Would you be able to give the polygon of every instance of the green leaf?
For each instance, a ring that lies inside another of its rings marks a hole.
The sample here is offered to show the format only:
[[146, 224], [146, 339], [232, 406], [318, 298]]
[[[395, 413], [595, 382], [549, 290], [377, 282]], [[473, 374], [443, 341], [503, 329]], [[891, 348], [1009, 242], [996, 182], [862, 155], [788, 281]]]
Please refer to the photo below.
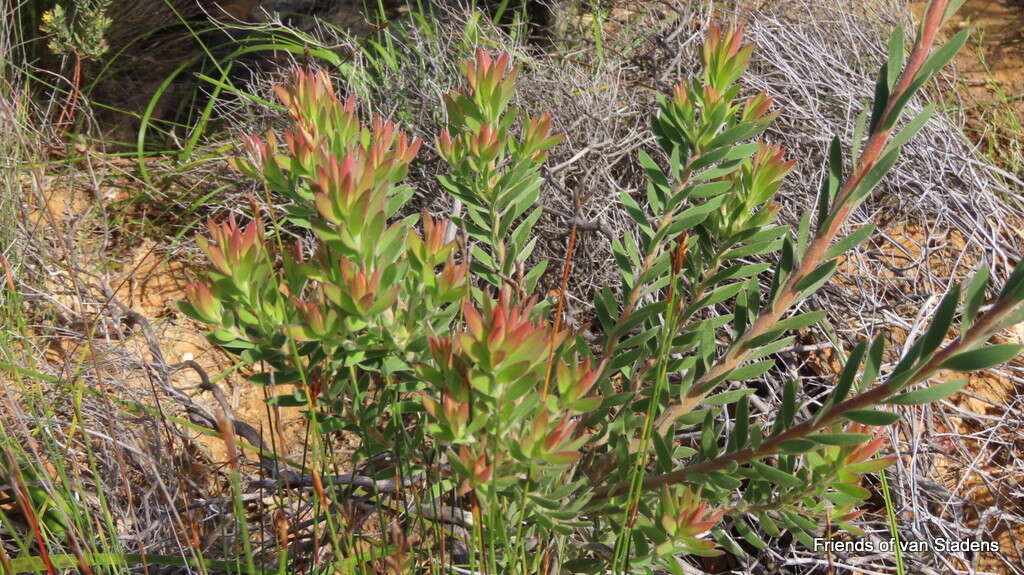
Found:
[[904, 64], [905, 55], [904, 40], [904, 31], [903, 26], [898, 24], [891, 33], [889, 44], [887, 85], [890, 92], [894, 88]]
[[619, 195], [619, 200], [635, 222], [643, 228], [649, 228], [649, 223], [646, 214], [633, 197], [628, 192], [624, 192]]
[[878, 335], [872, 342], [869, 350], [862, 375], [859, 389], [865, 389], [875, 381], [879, 372], [883, 359], [885, 340], [884, 335]]
[[922, 354], [927, 356], [939, 347], [946, 335], [952, 323], [953, 318], [960, 300], [960, 285], [954, 285], [948, 291], [938, 306], [931, 322], [922, 339]]
[[798, 226], [797, 237], [796, 253], [798, 257], [803, 257], [807, 246], [810, 234], [810, 223], [811, 213], [808, 211], [802, 215]]
[[617, 338], [627, 333], [634, 327], [652, 317], [660, 314], [664, 312], [668, 302], [658, 301], [647, 305], [635, 311], [626, 318], [620, 318], [618, 323], [608, 334], [608, 338]]
[[735, 412], [735, 422], [733, 432], [730, 437], [732, 444], [730, 451], [741, 449], [746, 445], [749, 434], [749, 401], [748, 396], [742, 396], [736, 405]]
[[795, 336], [790, 336], [775, 341], [763, 346], [753, 349], [748, 353], [747, 358], [751, 360], [774, 354], [792, 345], [795, 340]]
[[692, 306], [694, 310], [703, 309], [729, 299], [736, 295], [745, 286], [745, 282], [738, 282], [721, 287], [716, 289]]
[[731, 259], [760, 255], [777, 251], [782, 245], [782, 240], [776, 239], [753, 243], [730, 249], [723, 253], [721, 259], [726, 262]]
[[737, 401], [742, 398], [754, 393], [756, 390], [747, 388], [728, 391], [707, 397], [702, 403], [706, 405], [714, 406], [730, 404]]
[[829, 170], [821, 185], [818, 198], [817, 207], [817, 212], [819, 225], [826, 221], [832, 203], [841, 183], [843, 175], [843, 159], [841, 143], [837, 137], [833, 137], [830, 144], [829, 151]]
[[[737, 557], [743, 557], [747, 555], [743, 548], [727, 533], [719, 527], [716, 527], [711, 530], [711, 538], [721, 546], [725, 550]], [[721, 550], [713, 550], [716, 555], [721, 554]]]
[[715, 181], [696, 185], [688, 187], [689, 191], [689, 197], [698, 198], [707, 198], [714, 197], [727, 192], [731, 190], [733, 186], [733, 182], [729, 181]]
[[732, 381], [745, 381], [756, 378], [765, 373], [774, 365], [774, 359], [766, 359], [737, 368], [728, 373], [725, 379]]
[[935, 402], [950, 396], [960, 390], [967, 382], [967, 378], [961, 378], [921, 389], [901, 394], [886, 400], [885, 403], [899, 405], [914, 405]]
[[830, 279], [835, 272], [838, 264], [837, 260], [831, 260], [821, 265], [805, 277], [800, 280], [794, 287], [800, 294], [800, 299], [806, 299]]
[[943, 25], [962, 7], [966, 0], [951, 0], [948, 4], [942, 20]]
[[825, 252], [824, 259], [829, 260], [834, 258], [856, 247], [870, 236], [876, 229], [876, 225], [870, 224], [858, 229], [840, 240], [834, 244]]
[[720, 146], [726, 146], [734, 144], [739, 141], [752, 138], [763, 132], [766, 126], [763, 122], [749, 122], [747, 123], [741, 123], [724, 131], [713, 139], [708, 145], [708, 148], [716, 148]]
[[1003, 288], [1000, 292], [998, 299], [1002, 300], [1007, 299], [1016, 303], [1024, 299], [1024, 265], [1018, 264], [1011, 275], [1005, 283]]
[[890, 425], [900, 420], [900, 415], [892, 412], [877, 410], [866, 409], [864, 410], [851, 410], [843, 413], [842, 416], [854, 422], [872, 426], [885, 426]]
[[783, 452], [791, 454], [798, 454], [803, 453], [812, 449], [816, 446], [815, 442], [804, 439], [792, 439], [779, 442], [779, 447]]
[[644, 170], [652, 184], [660, 191], [664, 193], [671, 189], [669, 181], [660, 167], [645, 151], [641, 150], [638, 154], [638, 161]]
[[989, 277], [989, 270], [987, 266], [982, 265], [972, 279], [965, 294], [961, 325], [961, 332], [963, 333], [967, 331], [973, 323], [981, 306], [984, 302], [986, 288]]
[[797, 381], [790, 379], [784, 385], [782, 400], [778, 415], [773, 425], [772, 433], [777, 434], [782, 432], [789, 428], [793, 421], [797, 409], [796, 400], [796, 393]]
[[819, 444], [844, 447], [858, 445], [867, 441], [873, 437], [869, 434], [861, 433], [823, 433], [809, 436], [807, 438]]
[[933, 105], [928, 105], [901, 130], [893, 137], [884, 149], [883, 153], [887, 153], [896, 148], [903, 146], [919, 132], [927, 123], [931, 118], [935, 109]]
[[603, 286], [595, 296], [595, 311], [598, 317], [599, 322], [604, 332], [607, 333], [614, 327], [618, 317], [618, 305], [614, 295], [608, 286]]
[[533, 229], [543, 212], [543, 207], [538, 207], [529, 215], [523, 221], [510, 236], [511, 243], [521, 249], [527, 242], [530, 238]]
[[887, 62], [882, 64], [877, 77], [875, 87], [870, 125], [872, 131], [874, 131], [879, 122], [883, 119], [883, 115], [886, 109], [890, 95], [889, 76], [890, 63]]
[[761, 273], [772, 266], [768, 263], [764, 262], [753, 264], [739, 264], [731, 266], [717, 273], [706, 281], [707, 285], [717, 285], [724, 281], [734, 279], [751, 277]]
[[940, 365], [940, 369], [948, 369], [956, 371], [965, 372], [980, 370], [1010, 361], [1019, 355], [1024, 346], [1016, 344], [997, 344], [966, 352], [956, 355], [947, 360]]
[[862, 341], [853, 349], [840, 375], [839, 380], [833, 392], [828, 401], [829, 405], [837, 405], [845, 399], [853, 383], [866, 349], [866, 342]]
[[878, 459], [873, 459], [848, 465], [845, 468], [845, 470], [853, 473], [875, 473], [890, 466], [896, 462], [896, 458], [882, 458]]
[[854, 208], [862, 202], [895, 165], [901, 154], [901, 148], [895, 148], [882, 156], [880, 160], [875, 164], [849, 197], [851, 208]]
[[742, 486], [742, 482], [726, 473], [719, 471], [713, 471], [708, 474], [709, 480], [717, 487], [727, 490], [733, 490]]
[[734, 525], [737, 531], [743, 539], [756, 548], [763, 550], [768, 548], [768, 543], [761, 538], [752, 527], [748, 525], [744, 519], [740, 518], [735, 518]]
[[804, 481], [795, 476], [770, 466], [758, 461], [752, 461], [751, 466], [760, 476], [772, 483], [780, 486], [792, 488], [798, 488], [804, 486]]
[[701, 223], [715, 210], [719, 208], [726, 198], [726, 196], [719, 195], [710, 199], [703, 203], [689, 208], [674, 216], [672, 223], [667, 229], [667, 233], [671, 236], [693, 227]]
[[767, 513], [759, 512], [757, 515], [759, 524], [762, 530], [769, 536], [774, 537], [778, 536], [782, 533], [777, 524]]
[[919, 89], [936, 73], [950, 61], [965, 43], [970, 33], [970, 29], [964, 29], [958, 33], [944, 45], [932, 53], [922, 66], [909, 87], [893, 105], [886, 128], [891, 128], [906, 105]]
[[871, 495], [871, 492], [861, 486], [850, 483], [844, 483], [839, 482], [830, 484], [831, 487], [840, 492], [861, 501], [868, 499]]
[[777, 323], [771, 331], [750, 340], [745, 347], [750, 349], [764, 345], [772, 341], [779, 335], [788, 331], [803, 329], [820, 321], [825, 317], [826, 312], [822, 310], [817, 310], [796, 315], [781, 321]]

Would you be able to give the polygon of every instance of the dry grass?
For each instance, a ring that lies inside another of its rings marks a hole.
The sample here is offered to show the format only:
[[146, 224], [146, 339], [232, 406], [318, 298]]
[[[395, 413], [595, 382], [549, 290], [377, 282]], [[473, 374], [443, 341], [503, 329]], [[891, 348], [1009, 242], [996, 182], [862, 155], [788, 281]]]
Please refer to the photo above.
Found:
[[[704, 7], [658, 2], [644, 9], [612, 9], [605, 41], [606, 62], [595, 61], [591, 45], [551, 55], [489, 29], [490, 47], [514, 52], [524, 69], [518, 98], [527, 110], [551, 109], [557, 130], [568, 137], [551, 157], [539, 254], [556, 270], [564, 255], [566, 233], [573, 222], [585, 229], [575, 254], [569, 308], [580, 321], [587, 321], [594, 288], [615, 283], [609, 238], [631, 230], [616, 197], [621, 193], [642, 193], [645, 183], [632, 158], [653, 143], [645, 125], [656, 91], [664, 91], [697, 68], [695, 48], [710, 15]], [[910, 333], [918, 333], [938, 295], [984, 261], [1003, 279], [1020, 258], [1022, 238], [1016, 231], [1024, 219], [1019, 184], [981, 159], [960, 129], [962, 118], [937, 114], [906, 149], [895, 170], [853, 217], [854, 225], [876, 223], [880, 232], [847, 261], [838, 280], [808, 305], [830, 311], [831, 331], [802, 334], [801, 348], [833, 353], [830, 338], [845, 346], [886, 329], [897, 351]], [[783, 114], [767, 136], [800, 162], [781, 193], [784, 219], [792, 224], [813, 204], [832, 135], [850, 143], [856, 119], [870, 101], [874, 77], [885, 52], [886, 32], [898, 20], [909, 20], [898, 1], [839, 6], [806, 0], [719, 6], [732, 18], [746, 22], [749, 38], [758, 46], [748, 83], [772, 96]], [[905, 540], [1005, 538], [1021, 518], [1010, 497], [1024, 468], [1014, 447], [1023, 423], [1018, 415], [1019, 386], [1009, 385], [1003, 394], [987, 399], [999, 415], [948, 405], [908, 413], [907, 423], [893, 431], [892, 440], [906, 456], [891, 478]], [[372, 111], [403, 120], [413, 132], [429, 137], [438, 130], [441, 94], [459, 81], [454, 63], [468, 56], [460, 32], [466, 19], [453, 10], [445, 34], [429, 35], [415, 28], [399, 34], [406, 46], [400, 62], [369, 83], [352, 87], [371, 101]], [[767, 381], [759, 406], [771, 414], [782, 377], [799, 377], [811, 394], [826, 389], [833, 372], [821, 355], [792, 355]], [[1011, 544], [1003, 555], [929, 554], [907, 556], [914, 572], [967, 572], [975, 568], [1015, 570], [1021, 555]], [[454, 210], [432, 179], [437, 168], [429, 152], [412, 179], [421, 193], [418, 207], [441, 214]], [[813, 552], [791, 548], [748, 559], [747, 570], [776, 564], [823, 570], [828, 560]], [[273, 111], [236, 105], [223, 110], [243, 131], [259, 131], [279, 123]], [[997, 468], [985, 470], [977, 462], [978, 443], [967, 437], [935, 434], [941, 419], [956, 432], [974, 426], [987, 437], [984, 460], [998, 459]], [[949, 457], [956, 457], [958, 472], [988, 483], [985, 497], [971, 497], [972, 479], [943, 484]], [[832, 557], [833, 564], [868, 570], [884, 568], [884, 557]], [[882, 509], [867, 523], [874, 537], [889, 538]], [[936, 84], [933, 94], [941, 95], [956, 83], [952, 76]], [[354, 45], [346, 46], [358, 56], [351, 62], [357, 71], [369, 67]], [[347, 41], [324, 32], [325, 45]], [[1017, 368], [1010, 366], [1002, 377], [1013, 378]], [[914, 102], [912, 110], [921, 110], [925, 102]]]
[[[0, 138], [1, 216], [15, 219], [14, 238], [0, 238], [13, 268], [28, 326], [12, 335], [21, 354], [3, 359], [28, 365], [55, 378], [31, 395], [7, 395], [2, 421], [14, 438], [47, 433], [81, 483], [89, 508], [101, 512], [95, 493], [110, 493], [107, 512], [118, 519], [119, 541], [129, 551], [188, 555], [192, 545], [215, 550], [218, 539], [233, 536], [224, 478], [216, 466], [226, 455], [197, 440], [198, 434], [166, 421], [165, 416], [189, 417], [210, 427], [219, 407], [212, 394], [199, 394], [195, 373], [172, 369], [189, 352], [211, 375], [231, 366], [196, 339], [195, 349], [175, 347], [198, 333], [161, 302], [180, 296], [176, 285], [157, 292], [150, 304], [133, 300], [150, 278], [181, 277], [180, 262], [194, 262], [195, 248], [189, 241], [125, 251], [126, 237], [113, 232], [123, 213], [106, 198], [111, 177], [128, 178], [127, 190], [144, 188], [126, 167], [94, 155], [61, 169], [34, 164], [23, 154], [46, 136], [32, 131], [7, 84], [0, 86], [0, 121], [21, 139]], [[631, 231], [617, 195], [643, 192], [645, 182], [633, 158], [654, 143], [646, 127], [655, 94], [695, 70], [695, 48], [711, 14], [702, 6], [653, 2], [645, 9], [613, 10], [603, 63], [594, 59], [588, 43], [553, 55], [478, 23], [490, 48], [511, 51], [524, 67], [518, 102], [527, 110], [552, 110], [556, 129], [568, 138], [551, 156], [537, 258], [548, 258], [556, 271], [564, 255], [566, 234], [573, 224], [580, 230], [568, 303], [578, 328], [585, 329], [595, 288], [618, 283], [611, 262], [610, 238]], [[895, 347], [920, 329], [937, 294], [984, 260], [1001, 279], [1021, 257], [1021, 188], [981, 160], [959, 129], [959, 119], [938, 115], [906, 149], [902, 161], [853, 220], [878, 224], [881, 233], [845, 263], [841, 278], [809, 304], [830, 311], [831, 332], [804, 333], [799, 344], [822, 353], [785, 355], [784, 368], [768, 377], [756, 405], [771, 414], [782, 377], [799, 377], [812, 395], [833, 372], [831, 335], [844, 345], [889, 327]], [[1014, 366], [972, 383], [970, 392], [944, 405], [910, 411], [891, 439], [905, 457], [890, 477], [905, 541], [941, 537], [1007, 540], [1002, 556], [935, 554], [908, 557], [912, 573], [1024, 572], [1017, 538], [1024, 516], [1019, 506], [1022, 426], [1020, 367]], [[829, 139], [835, 134], [849, 142], [856, 117], [868, 100], [892, 14], [903, 14], [899, 1], [863, 1], [862, 10], [805, 0], [718, 7], [744, 22], [758, 49], [748, 82], [772, 95], [783, 113], [769, 137], [801, 162], [782, 193], [784, 219], [791, 222], [814, 202]], [[452, 9], [433, 35], [416, 26], [392, 31], [403, 45], [397, 65], [377, 69], [355, 42], [326, 27], [313, 31], [327, 47], [352, 54], [350, 72], [338, 80], [362, 96], [365, 111], [395, 117], [429, 142], [438, 131], [441, 94], [460, 80], [456, 63], [470, 55], [461, 33], [467, 24], [464, 12]], [[865, 572], [889, 572], [889, 558], [873, 556], [830, 557], [789, 545], [740, 560], [747, 572], [826, 572], [828, 563]], [[196, 195], [177, 193], [184, 188], [208, 189], [233, 177], [222, 164], [208, 164], [176, 187], [143, 190], [172, 211], [189, 208]], [[441, 167], [429, 149], [410, 178], [420, 191], [414, 208], [449, 214], [459, 210], [439, 191], [434, 177]], [[223, 103], [218, 112], [236, 131], [259, 132], [284, 123], [274, 111], [239, 100]], [[238, 209], [255, 185], [241, 182], [212, 197], [203, 214]], [[266, 416], [254, 394], [236, 413], [239, 420], [275, 426], [280, 415]], [[266, 99], [282, 71], [255, 68], [250, 90]], [[161, 407], [163, 413], [126, 413], [105, 395]], [[870, 515], [865, 525], [875, 537], [889, 537], [882, 512]], [[188, 231], [193, 219], [176, 223], [172, 233]], [[205, 149], [216, 150], [223, 142], [212, 137]], [[130, 308], [139, 309], [149, 321], [140, 323]], [[108, 265], [128, 254], [125, 265]]]

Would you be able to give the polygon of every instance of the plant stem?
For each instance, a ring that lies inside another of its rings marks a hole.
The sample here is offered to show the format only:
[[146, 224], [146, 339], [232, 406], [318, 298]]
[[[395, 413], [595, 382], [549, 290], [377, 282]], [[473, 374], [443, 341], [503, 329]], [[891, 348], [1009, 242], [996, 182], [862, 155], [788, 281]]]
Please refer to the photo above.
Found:
[[720, 359], [698, 379], [679, 403], [672, 406], [661, 415], [657, 423], [659, 430], [664, 430], [681, 416], [686, 414], [704, 398], [718, 380], [740, 365], [750, 352], [749, 342], [771, 330], [800, 297], [797, 285], [817, 269], [825, 260], [825, 254], [854, 207], [849, 199], [858, 186], [877, 163], [891, 136], [891, 130], [884, 127], [890, 123], [893, 107], [914, 81], [930, 51], [949, 0], [935, 0], [930, 6], [924, 20], [920, 37], [889, 99], [884, 113], [869, 136], [855, 171], [840, 187], [825, 225], [819, 228], [797, 267], [787, 280], [776, 299], [760, 313], [749, 329], [734, 342]]
[[[897, 386], [891, 380], [837, 404], [820, 417], [814, 417], [785, 431], [765, 439], [757, 449], [748, 448], [726, 454], [716, 458], [686, 466], [675, 471], [649, 477], [643, 483], [643, 489], [647, 491], [687, 481], [691, 474], [723, 470], [733, 462], [740, 465], [775, 454], [779, 449], [780, 444], [788, 440], [804, 438], [819, 430], [829, 427], [841, 419], [848, 411], [868, 408], [884, 401], [903, 388], [927, 379], [948, 359], [988, 339], [1000, 326], [1002, 320], [1014, 312], [1017, 306], [1012, 300], [1006, 299], [999, 302], [972, 327], [967, 334], [955, 339], [914, 372], [903, 385]], [[593, 499], [602, 499], [624, 494], [630, 487], [630, 481], [623, 481], [617, 484], [596, 489]]]

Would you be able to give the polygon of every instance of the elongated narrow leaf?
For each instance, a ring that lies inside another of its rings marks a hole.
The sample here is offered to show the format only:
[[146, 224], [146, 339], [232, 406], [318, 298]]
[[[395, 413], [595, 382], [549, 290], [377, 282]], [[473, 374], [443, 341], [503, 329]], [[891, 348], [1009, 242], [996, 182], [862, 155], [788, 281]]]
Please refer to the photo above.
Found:
[[772, 483], [780, 486], [792, 488], [798, 488], [804, 485], [803, 481], [795, 476], [770, 466], [758, 461], [753, 461], [750, 466], [762, 477]]
[[905, 53], [904, 42], [904, 30], [902, 25], [897, 25], [891, 33], [889, 44], [888, 63], [887, 71], [888, 71], [887, 83], [890, 93], [894, 87], [904, 64]]
[[774, 365], [774, 359], [766, 359], [757, 362], [742, 366], [730, 372], [726, 377], [727, 380], [734, 381], [746, 381], [756, 378], [765, 373]]
[[753, 264], [738, 264], [727, 268], [721, 271], [716, 274], [705, 282], [709, 285], [717, 285], [728, 280], [745, 278], [754, 276], [763, 272], [770, 268], [771, 264], [764, 262]]
[[822, 310], [818, 310], [797, 315], [778, 322], [771, 331], [758, 337], [751, 339], [747, 346], [748, 349], [758, 347], [766, 344], [772, 341], [779, 335], [791, 330], [798, 330], [814, 324], [822, 320], [825, 316], [826, 312]]
[[853, 208], [861, 203], [894, 166], [898, 160], [901, 153], [901, 148], [895, 148], [882, 156], [881, 158], [858, 185], [850, 197], [850, 201]]
[[961, 325], [961, 333], [966, 332], [973, 324], [979, 310], [985, 298], [985, 292], [989, 277], [989, 270], [987, 266], [982, 265], [972, 279], [966, 291], [964, 298], [964, 306]]
[[722, 254], [722, 260], [726, 261], [736, 258], [742, 258], [770, 253], [777, 251], [782, 247], [783, 240], [769, 240], [761, 242], [752, 243], [728, 250]]
[[618, 318], [618, 306], [614, 294], [608, 286], [602, 286], [595, 297], [595, 311], [604, 332], [607, 333], [613, 328]]
[[641, 150], [638, 154], [638, 162], [644, 170], [651, 184], [657, 189], [659, 193], [666, 194], [671, 188], [669, 181], [660, 167], [645, 151]]
[[847, 495], [857, 500], [862, 501], [867, 499], [871, 496], [871, 492], [859, 485], [848, 483], [837, 482], [829, 485], [838, 491]]
[[776, 522], [766, 513], [761, 512], [757, 514], [759, 524], [762, 530], [768, 535], [772, 537], [780, 536], [781, 531]]
[[961, 378], [921, 389], [901, 394], [887, 400], [885, 403], [899, 405], [914, 405], [934, 402], [944, 399], [957, 392], [967, 383], [967, 378]]
[[726, 198], [726, 196], [720, 195], [709, 199], [703, 203], [689, 208], [681, 212], [674, 217], [671, 225], [667, 228], [666, 233], [672, 237], [699, 224], [705, 220], [712, 212], [720, 207]]
[[872, 435], [863, 433], [822, 433], [809, 436], [808, 439], [820, 444], [844, 447], [858, 445], [871, 439]]
[[765, 130], [766, 124], [760, 123], [746, 122], [748, 123], [741, 123], [724, 131], [713, 139], [708, 145], [708, 148], [716, 148], [720, 146], [730, 146], [742, 140], [747, 140], [755, 137]]
[[918, 133], [927, 123], [931, 118], [936, 108], [932, 105], [928, 105], [892, 138], [885, 148], [884, 153], [888, 152], [904, 145]]
[[749, 436], [749, 397], [744, 394], [737, 403], [735, 414], [735, 426], [730, 439], [733, 443], [733, 450], [738, 450], [745, 447]]
[[796, 397], [797, 381], [790, 379], [784, 384], [782, 402], [780, 406], [779, 413], [773, 425], [772, 434], [778, 434], [789, 428], [793, 421], [797, 410]]
[[703, 404], [711, 406], [724, 405], [732, 403], [755, 392], [755, 389], [737, 389], [710, 396], [703, 400]]
[[821, 265], [797, 283], [795, 288], [800, 294], [800, 298], [804, 299], [808, 297], [816, 291], [830, 279], [835, 272], [838, 264], [837, 260], [831, 260]]
[[826, 220], [831, 207], [832, 202], [843, 178], [843, 160], [842, 147], [838, 137], [833, 137], [830, 144], [829, 151], [829, 161], [828, 172], [823, 182], [819, 193], [817, 209], [819, 225]]
[[815, 448], [817, 444], [811, 440], [801, 439], [792, 439], [779, 442], [779, 447], [783, 452], [791, 454], [798, 454], [803, 453]]
[[731, 147], [723, 147], [704, 154], [691, 163], [690, 168], [691, 171], [696, 171], [720, 162], [727, 162], [744, 159], [754, 154], [759, 149], [760, 144], [755, 142]]
[[688, 187], [689, 197], [696, 198], [708, 198], [720, 195], [731, 190], [734, 184], [730, 181], [718, 181], [714, 182], [710, 182]]
[[937, 349], [942, 342], [952, 324], [953, 318], [960, 300], [960, 285], [954, 285], [949, 290], [938, 305], [931, 322], [922, 339], [922, 353], [926, 355]]
[[734, 526], [742, 538], [755, 548], [763, 550], [768, 548], [768, 543], [761, 538], [752, 527], [747, 524], [745, 520], [741, 518], [737, 518], [734, 522]]
[[649, 229], [649, 225], [646, 213], [644, 211], [629, 193], [624, 192], [619, 195], [619, 199], [626, 210], [638, 225]]
[[795, 340], [795, 336], [790, 336], [775, 341], [763, 346], [751, 350], [748, 354], [748, 359], [752, 360], [777, 353], [782, 350], [792, 345]]
[[829, 400], [829, 405], [836, 405], [843, 401], [846, 397], [853, 384], [866, 350], [866, 342], [862, 341], [855, 347], [847, 361], [840, 375], [839, 380]]
[[849, 419], [854, 422], [872, 426], [886, 426], [899, 421], [900, 415], [892, 412], [876, 410], [853, 410], [843, 413], [843, 417]]
[[883, 120], [883, 115], [887, 107], [890, 95], [889, 76], [890, 63], [887, 62], [882, 64], [877, 76], [873, 101], [871, 121], [869, 125], [873, 132], [878, 123]]
[[947, 6], [946, 10], [943, 16], [942, 22], [943, 26], [964, 4], [967, 0], [951, 0]]
[[895, 458], [882, 458], [878, 459], [873, 459], [848, 465], [844, 469], [854, 473], [876, 473], [894, 464], [898, 460]]
[[893, 103], [891, 113], [887, 120], [886, 128], [892, 128], [903, 109], [910, 100], [931, 77], [947, 64], [964, 45], [970, 33], [970, 29], [964, 29], [955, 35], [944, 45], [933, 52], [920, 69], [914, 80], [905, 92]]
[[1008, 299], [1016, 303], [1024, 300], [1024, 265], [1018, 264], [1011, 275], [1007, 280], [999, 295], [999, 299]]
[[861, 227], [829, 247], [825, 254], [824, 259], [828, 260], [836, 257], [856, 247], [873, 234], [876, 228], [872, 223]]
[[877, 377], [883, 360], [885, 339], [883, 335], [878, 335], [872, 342], [867, 355], [859, 389], [864, 390], [873, 383]]
[[733, 297], [746, 286], [744, 282], [738, 282], [718, 288], [700, 300], [694, 307], [696, 309], [702, 309], [721, 302]]
[[964, 372], [979, 370], [1001, 364], [1014, 359], [1022, 351], [1022, 346], [1017, 344], [999, 344], [989, 346], [955, 355], [941, 364], [940, 368]]

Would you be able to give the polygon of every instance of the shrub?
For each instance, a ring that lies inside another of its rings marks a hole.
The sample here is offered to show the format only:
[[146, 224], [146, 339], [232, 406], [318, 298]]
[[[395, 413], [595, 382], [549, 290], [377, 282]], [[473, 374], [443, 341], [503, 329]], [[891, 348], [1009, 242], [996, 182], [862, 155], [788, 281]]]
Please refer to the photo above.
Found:
[[[795, 340], [793, 333], [821, 321], [823, 311], [800, 311], [800, 304], [830, 280], [843, 253], [871, 236], [871, 225], [841, 236], [846, 218], [898, 161], [901, 147], [929, 120], [929, 109], [900, 125], [899, 118], [910, 98], [958, 51], [965, 32], [932, 53], [932, 43], [951, 11], [943, 0], [930, 4], [913, 47], [905, 51], [901, 29], [893, 33], [888, 61], [880, 70], [867, 137], [846, 149], [834, 139], [818, 203], [793, 229], [777, 223], [775, 197], [792, 165], [780, 148], [756, 140], [778, 114], [764, 95], [740, 99], [740, 82], [753, 47], [743, 44], [742, 27], [711, 29], [703, 48], [703, 72], [662, 98], [652, 124], [661, 159], [641, 151], [638, 160], [649, 179], [645, 197], [621, 196], [636, 231], [612, 241], [622, 285], [600, 289], [594, 304], [601, 341], [589, 342], [563, 328], [562, 302], [535, 299], [543, 266], [528, 269], [546, 151], [559, 142], [545, 113], [531, 119], [510, 105], [517, 73], [508, 56], [481, 52], [463, 68], [467, 84], [444, 97], [449, 126], [437, 136], [436, 151], [450, 168], [440, 184], [460, 202], [461, 210], [449, 220], [399, 215], [414, 191], [401, 183], [421, 144], [381, 118], [362, 126], [351, 98], [342, 104], [323, 74], [299, 69], [292, 84], [277, 91], [294, 124], [281, 145], [274, 134], [246, 140], [249, 157], [234, 162], [241, 171], [290, 201], [286, 223], [309, 230], [316, 247], [285, 246], [277, 220], [270, 235], [257, 208], [248, 224], [209, 222], [211, 241], [199, 240], [212, 265], [201, 280], [190, 285], [186, 313], [211, 326], [210, 340], [261, 369], [250, 378], [257, 384], [294, 384], [294, 393], [273, 398], [276, 404], [304, 405], [320, 442], [342, 429], [359, 434], [362, 458], [394, 453], [395, 467], [384, 471], [409, 485], [426, 476], [437, 480], [424, 489], [403, 494], [407, 512], [438, 519], [440, 507], [469, 511], [450, 522], [468, 528], [467, 553], [451, 551], [450, 561], [488, 572], [684, 570], [679, 557], [766, 548], [768, 538], [787, 532], [810, 548], [822, 524], [859, 533], [854, 522], [870, 493], [860, 482], [894, 461], [874, 430], [899, 420], [894, 406], [935, 401], [958, 391], [965, 379], [937, 382], [941, 372], [979, 370], [1014, 358], [1020, 345], [985, 345], [995, 333], [1023, 319], [1024, 267], [1016, 269], [993, 300], [986, 300], [988, 270], [949, 290], [924, 333], [889, 368], [883, 336], [855, 345], [822, 404], [797, 405], [797, 381], [786, 383], [782, 406], [771, 422], [750, 413], [758, 379]], [[432, 559], [431, 546], [410, 547], [392, 534], [391, 567]], [[331, 508], [344, 493], [324, 491], [326, 465], [307, 469], [321, 505]], [[334, 536], [335, 561], [369, 562], [372, 556]]]

